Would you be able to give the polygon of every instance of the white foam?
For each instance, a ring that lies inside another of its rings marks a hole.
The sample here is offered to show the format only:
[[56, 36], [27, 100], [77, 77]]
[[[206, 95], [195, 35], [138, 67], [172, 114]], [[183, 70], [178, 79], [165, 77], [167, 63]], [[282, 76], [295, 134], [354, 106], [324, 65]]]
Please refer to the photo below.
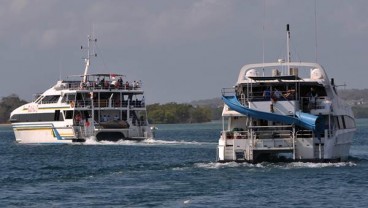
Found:
[[197, 163], [193, 165], [198, 168], [210, 169], [231, 168], [237, 167], [254, 168], [258, 168], [262, 169], [267, 168], [276, 168], [287, 169], [308, 168], [317, 168], [336, 167], [344, 167], [348, 166], [349, 167], [356, 166], [356, 164], [352, 162], [327, 163], [322, 163], [302, 162], [280, 163], [260, 163], [254, 164], [245, 162], [241, 163], [234, 162], [220, 163], [214, 162], [211, 162], [207, 163]]
[[214, 162], [211, 162], [207, 163], [197, 163], [196, 162], [195, 167], [199, 168], [210, 169], [215, 169], [231, 167], [231, 168], [236, 167], [251, 167], [264, 168], [264, 166], [263, 165], [259, 163], [260, 164], [253, 164], [245, 162], [241, 163], [233, 162], [222, 163]]
[[190, 200], [186, 200], [182, 203], [186, 204], [190, 203]]
[[329, 163], [321, 163], [303, 162], [294, 162], [286, 164], [285, 168], [317, 168], [334, 167], [343, 167], [350, 166], [348, 167], [356, 166], [356, 164], [352, 162], [347, 162]]
[[[135, 140], [120, 140], [115, 142], [111, 141], [97, 141], [95, 137], [89, 137], [91, 138], [87, 138], [85, 142], [81, 144], [88, 145], [141, 145], [145, 146], [150, 145], [215, 145], [216, 143], [201, 142], [193, 141], [186, 141], [182, 140], [178, 141], [174, 140], [161, 140], [153, 139], [139, 140], [141, 141]], [[77, 143], [80, 144], [82, 143]]]
[[186, 141], [182, 140], [178, 141], [174, 140], [160, 140], [152, 139], [149, 139], [142, 141], [148, 144], [163, 144], [180, 145], [199, 145], [216, 144], [214, 143], [199, 142], [195, 141]]

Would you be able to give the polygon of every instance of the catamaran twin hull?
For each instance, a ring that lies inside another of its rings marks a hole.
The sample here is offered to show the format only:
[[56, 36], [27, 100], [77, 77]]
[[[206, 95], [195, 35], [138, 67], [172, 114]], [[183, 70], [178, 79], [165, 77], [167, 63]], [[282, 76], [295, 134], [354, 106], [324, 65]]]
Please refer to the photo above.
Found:
[[88, 37], [88, 53], [85, 62], [85, 70], [83, 75], [79, 76], [73, 76], [69, 79], [59, 81], [52, 87], [36, 97], [34, 101], [19, 107], [12, 112], [10, 118], [14, 131], [17, 143], [60, 143], [83, 142], [89, 139], [115, 141], [123, 139], [126, 140], [141, 140], [150, 138], [152, 134], [148, 122], [143, 90], [141, 81], [122, 81], [126, 79], [126, 75], [109, 73], [88, 74], [90, 62], [90, 58], [93, 57], [89, 50], [93, 46], [90, 46], [90, 42], [96, 42], [96, 39]]
[[254, 162], [276, 160], [315, 161], [340, 161], [347, 160], [354, 133], [356, 129], [355, 122], [351, 109], [345, 102], [338, 97], [333, 80], [329, 80], [325, 71], [320, 65], [312, 63], [295, 62], [285, 63], [272, 63], [245, 65], [240, 72], [236, 87], [223, 90], [224, 109], [222, 114], [224, 123], [218, 147], [218, 161], [222, 162], [231, 161], [243, 161]]
[[[37, 98], [34, 102], [23, 105], [12, 112], [10, 120], [12, 124], [17, 142], [24, 143], [57, 143], [82, 142], [88, 139], [115, 141], [123, 139], [126, 140], [142, 140], [151, 137], [151, 132], [149, 128], [144, 101], [143, 91], [140, 87], [128, 88], [101, 88], [97, 86], [92, 86], [85, 88], [76, 90], [72, 82], [60, 81], [56, 85], [45, 92]], [[91, 76], [103, 77], [102, 73], [97, 75], [88, 75], [88, 79]]]

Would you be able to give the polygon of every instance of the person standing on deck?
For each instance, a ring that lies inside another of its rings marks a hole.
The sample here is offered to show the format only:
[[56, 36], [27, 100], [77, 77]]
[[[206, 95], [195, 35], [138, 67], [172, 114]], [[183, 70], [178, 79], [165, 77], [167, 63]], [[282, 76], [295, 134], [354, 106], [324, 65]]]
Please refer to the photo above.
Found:
[[308, 92], [309, 104], [309, 109], [315, 109], [316, 107], [317, 99], [318, 95], [314, 88], [312, 86], [311, 89], [309, 93]]

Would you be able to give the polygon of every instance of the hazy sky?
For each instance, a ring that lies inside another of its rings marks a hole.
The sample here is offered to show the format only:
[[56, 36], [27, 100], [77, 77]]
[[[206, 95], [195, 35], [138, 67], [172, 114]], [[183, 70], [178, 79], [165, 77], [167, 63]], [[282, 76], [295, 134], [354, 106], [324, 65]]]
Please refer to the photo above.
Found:
[[[315, 62], [315, 1], [295, 0], [132, 0], [31, 0], [0, 0], [0, 60], [1, 80], [0, 97], [15, 93], [24, 99], [30, 100], [35, 93], [41, 92], [54, 85], [57, 80], [72, 74], [82, 74], [84, 69], [83, 57], [86, 51], [80, 51], [80, 45], [85, 45], [92, 28], [98, 39], [98, 57], [92, 61], [90, 73], [111, 72], [126, 74], [129, 80], [143, 80], [147, 103], [184, 102], [219, 97], [222, 88], [233, 86], [241, 67], [245, 64], [262, 62], [262, 44], [264, 40], [266, 61], [275, 61], [279, 58], [285, 58], [286, 50], [286, 40], [285, 25], [289, 22], [291, 29], [292, 60]], [[330, 77], [334, 77], [338, 85], [347, 83], [347, 88], [368, 88], [368, 71], [367, 67], [368, 49], [368, 0], [324, 0], [317, 2], [317, 28], [318, 62], [324, 66]]]

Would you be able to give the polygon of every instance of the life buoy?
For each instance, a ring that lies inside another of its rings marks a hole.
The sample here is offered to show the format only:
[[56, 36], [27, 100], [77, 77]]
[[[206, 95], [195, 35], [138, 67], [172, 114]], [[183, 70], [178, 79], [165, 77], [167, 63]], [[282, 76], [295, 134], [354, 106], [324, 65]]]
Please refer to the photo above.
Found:
[[75, 105], [74, 101], [71, 101], [70, 103], [70, 107], [73, 108], [75, 107]]

